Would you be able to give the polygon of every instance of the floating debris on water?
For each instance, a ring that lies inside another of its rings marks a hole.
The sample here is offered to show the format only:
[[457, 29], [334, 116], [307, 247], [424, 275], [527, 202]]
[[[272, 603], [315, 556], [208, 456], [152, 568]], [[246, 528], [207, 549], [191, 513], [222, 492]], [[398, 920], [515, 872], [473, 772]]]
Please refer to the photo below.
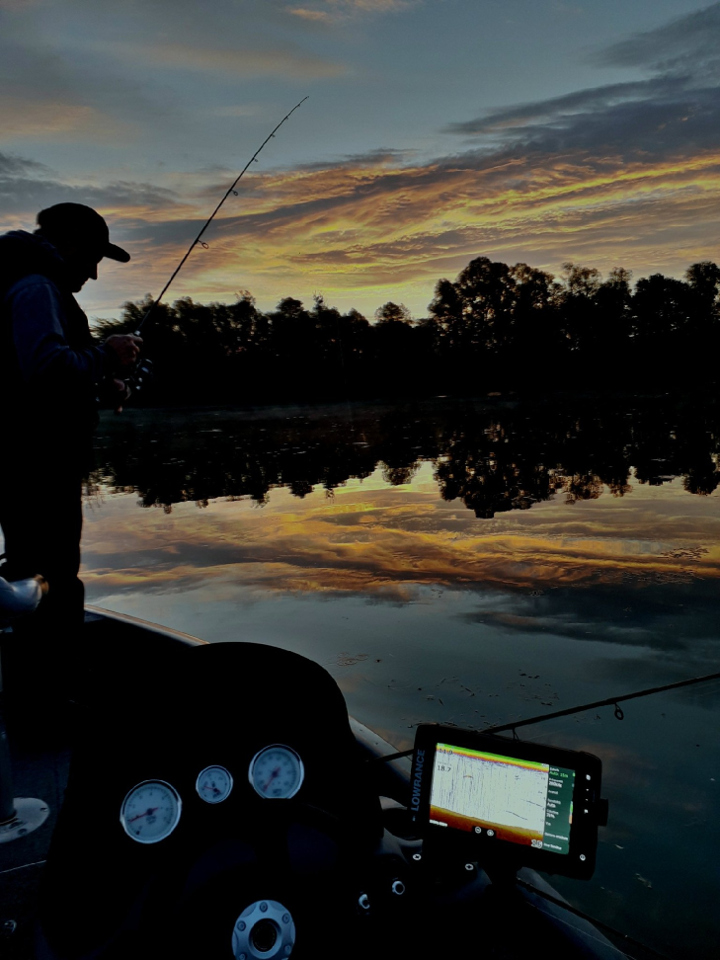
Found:
[[364, 654], [362, 653], [353, 655], [346, 653], [341, 653], [334, 662], [339, 666], [350, 666], [369, 659], [369, 654]]

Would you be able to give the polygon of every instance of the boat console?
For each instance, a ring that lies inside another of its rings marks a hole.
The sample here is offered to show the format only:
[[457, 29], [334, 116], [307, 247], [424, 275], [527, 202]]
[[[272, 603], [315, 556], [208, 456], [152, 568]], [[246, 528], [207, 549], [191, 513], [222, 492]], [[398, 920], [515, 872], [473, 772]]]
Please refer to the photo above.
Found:
[[503, 881], [525, 863], [587, 877], [592, 871], [599, 810], [600, 765], [596, 758], [472, 734], [448, 727], [422, 726], [418, 733], [412, 776], [394, 797], [381, 797], [387, 765], [373, 761], [352, 730], [342, 693], [325, 669], [298, 654], [251, 642], [187, 646], [163, 661], [144, 658], [142, 644], [118, 652], [117, 673], [125, 678], [121, 693], [104, 695], [89, 711], [85, 733], [71, 764], [67, 793], [51, 845], [41, 895], [36, 955], [39, 960], [119, 960], [164, 956], [191, 960], [333, 960], [349, 958], [527, 957], [545, 937], [558, 957], [620, 957], [619, 953], [593, 930], [593, 953], [581, 922], [567, 924]]

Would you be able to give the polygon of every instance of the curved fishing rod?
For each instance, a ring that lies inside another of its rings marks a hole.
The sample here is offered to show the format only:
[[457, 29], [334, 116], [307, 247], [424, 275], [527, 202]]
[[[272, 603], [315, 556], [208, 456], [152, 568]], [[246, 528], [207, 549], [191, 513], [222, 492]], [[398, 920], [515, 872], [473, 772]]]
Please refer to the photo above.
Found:
[[137, 328], [136, 335], [140, 335], [143, 328], [148, 321], [163, 298], [168, 289], [198, 243], [228, 197], [233, 193], [237, 196], [236, 187], [240, 180], [258, 156], [269, 140], [273, 138], [278, 130], [309, 96], [306, 96], [293, 107], [285, 117], [280, 121], [266, 138], [250, 159], [216, 206], [214, 210], [201, 229], [182, 258], [160, 293], [150, 306]]
[[[482, 729], [482, 733], [498, 733], [508, 731], [515, 733], [516, 728], [570, 715], [605, 706], [615, 706], [615, 716], [619, 721], [625, 718], [619, 703], [652, 695], [670, 690], [710, 681], [720, 679], [720, 672], [675, 682], [661, 686], [646, 689], [632, 693], [608, 698], [545, 714], [538, 715], [533, 717], [503, 724], [489, 726]], [[370, 763], [391, 761], [409, 756], [414, 753], [414, 748], [371, 759]]]

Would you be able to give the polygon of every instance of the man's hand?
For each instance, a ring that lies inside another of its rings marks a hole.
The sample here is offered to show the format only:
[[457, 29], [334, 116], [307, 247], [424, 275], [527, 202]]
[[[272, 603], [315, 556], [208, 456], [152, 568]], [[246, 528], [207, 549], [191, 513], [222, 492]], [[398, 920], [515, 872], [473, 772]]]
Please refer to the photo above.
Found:
[[122, 404], [130, 397], [131, 391], [129, 386], [125, 381], [115, 378], [112, 381], [114, 387], [117, 392], [116, 403], [114, 410], [116, 414], [122, 413], [123, 409]]
[[116, 334], [109, 337], [104, 343], [104, 347], [109, 349], [114, 356], [115, 366], [119, 368], [124, 368], [131, 367], [138, 359], [140, 352], [140, 347], [143, 341], [140, 337], [131, 334], [123, 335]]

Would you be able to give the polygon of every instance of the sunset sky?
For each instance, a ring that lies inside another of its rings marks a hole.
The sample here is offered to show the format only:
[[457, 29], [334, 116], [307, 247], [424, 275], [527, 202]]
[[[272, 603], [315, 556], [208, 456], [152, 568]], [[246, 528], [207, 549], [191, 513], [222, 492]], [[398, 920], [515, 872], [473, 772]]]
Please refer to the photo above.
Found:
[[246, 288], [269, 310], [285, 295], [309, 302], [316, 292], [341, 309], [356, 307], [369, 316], [387, 299], [405, 303], [416, 317], [423, 316], [439, 277], [453, 277], [476, 255], [558, 271], [567, 259], [606, 271], [621, 264], [638, 277], [660, 271], [680, 277], [692, 261], [720, 258], [716, 242], [720, 208], [720, 3], [669, 0], [207, 0], [0, 0], [0, 229], [31, 228], [38, 209], [66, 199], [90, 203], [109, 219], [114, 239], [132, 252], [131, 265], [104, 264], [101, 279], [84, 290], [81, 302], [91, 316], [118, 316], [122, 302], [158, 292], [207, 215], [272, 127], [305, 95], [310, 97], [269, 144], [206, 236], [210, 248], [196, 250], [169, 295], [227, 301]]

